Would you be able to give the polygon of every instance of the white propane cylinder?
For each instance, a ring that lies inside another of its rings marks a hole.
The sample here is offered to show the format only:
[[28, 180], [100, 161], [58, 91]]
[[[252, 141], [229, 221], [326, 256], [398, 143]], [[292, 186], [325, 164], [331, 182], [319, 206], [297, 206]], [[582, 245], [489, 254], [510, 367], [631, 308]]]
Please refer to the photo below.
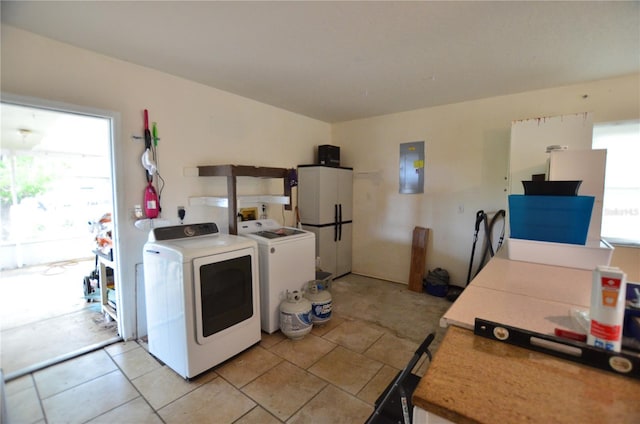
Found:
[[311, 302], [303, 297], [301, 293], [297, 291], [290, 292], [286, 291], [286, 298], [280, 303], [280, 328], [283, 334], [288, 337], [295, 340], [300, 339], [310, 332], [312, 328], [311, 311]]
[[323, 281], [316, 281], [318, 280], [308, 282], [308, 288], [304, 295], [311, 303], [311, 317], [313, 324], [318, 325], [323, 324], [329, 321], [331, 317], [332, 307], [332, 298], [331, 294], [323, 283]]

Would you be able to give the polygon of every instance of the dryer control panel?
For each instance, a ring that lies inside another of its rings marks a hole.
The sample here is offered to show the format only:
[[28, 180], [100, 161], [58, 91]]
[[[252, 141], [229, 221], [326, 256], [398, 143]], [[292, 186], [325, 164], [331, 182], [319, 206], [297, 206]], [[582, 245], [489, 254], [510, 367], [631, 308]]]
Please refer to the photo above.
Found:
[[210, 235], [219, 233], [217, 225], [211, 222], [212, 223], [202, 223], [155, 228], [150, 231], [148, 241], [156, 241], [171, 240], [202, 236]]

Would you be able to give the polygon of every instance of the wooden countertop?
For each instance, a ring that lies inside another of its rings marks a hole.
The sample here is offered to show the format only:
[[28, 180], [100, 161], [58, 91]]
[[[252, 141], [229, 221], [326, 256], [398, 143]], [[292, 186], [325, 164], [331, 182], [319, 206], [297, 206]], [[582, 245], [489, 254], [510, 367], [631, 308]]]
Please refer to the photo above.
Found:
[[441, 327], [448, 327], [432, 363], [413, 394], [413, 405], [457, 423], [640, 423], [640, 381], [549, 355], [474, 335], [473, 330], [476, 317], [545, 334], [553, 334], [554, 328], [577, 329], [569, 316], [572, 308], [589, 309], [592, 273], [586, 270], [514, 261], [495, 256], [473, 280], [441, 319]]
[[640, 423], [640, 381], [620, 376], [576, 363], [511, 345], [476, 336], [470, 330], [450, 325], [432, 363], [413, 394], [413, 405], [457, 423], [595, 423]]

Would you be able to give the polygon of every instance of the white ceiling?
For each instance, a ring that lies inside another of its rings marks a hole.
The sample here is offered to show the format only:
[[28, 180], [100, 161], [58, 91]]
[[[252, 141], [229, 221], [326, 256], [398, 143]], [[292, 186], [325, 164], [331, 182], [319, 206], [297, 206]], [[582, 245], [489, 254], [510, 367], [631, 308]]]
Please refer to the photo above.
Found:
[[35, 108], [2, 102], [0, 108], [1, 123], [0, 128], [0, 153], [4, 154], [10, 151], [21, 153], [27, 152], [31, 154], [54, 154], [108, 157], [109, 151], [110, 123], [107, 119], [46, 109]]
[[337, 122], [450, 103], [589, 81], [640, 72], [640, 1], [611, 2], [576, 1], [562, 2], [467, 2], [463, 1], [425, 2], [316, 2], [110, 1], [106, 2], [10, 1], [2, 0], [2, 22], [74, 45], [182, 77], [327, 122]]

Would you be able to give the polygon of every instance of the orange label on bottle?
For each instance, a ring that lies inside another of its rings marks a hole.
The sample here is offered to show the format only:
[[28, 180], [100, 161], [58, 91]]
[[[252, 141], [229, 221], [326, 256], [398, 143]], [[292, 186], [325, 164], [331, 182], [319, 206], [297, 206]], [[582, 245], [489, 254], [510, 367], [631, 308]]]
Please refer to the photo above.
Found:
[[603, 306], [610, 307], [617, 307], [617, 301], [621, 284], [621, 279], [618, 278], [602, 277], [601, 278], [602, 302]]

